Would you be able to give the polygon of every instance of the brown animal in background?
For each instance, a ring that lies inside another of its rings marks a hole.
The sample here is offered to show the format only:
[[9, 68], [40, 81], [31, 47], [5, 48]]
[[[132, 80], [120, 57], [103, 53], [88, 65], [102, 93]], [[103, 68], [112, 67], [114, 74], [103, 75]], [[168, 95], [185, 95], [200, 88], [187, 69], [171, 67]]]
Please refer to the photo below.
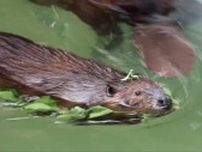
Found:
[[[38, 3], [47, 5], [54, 4], [60, 6], [64, 8], [72, 11], [76, 14], [83, 20], [97, 29], [100, 29], [100, 27], [104, 27], [108, 31], [116, 29], [116, 25], [113, 20], [122, 21], [128, 23], [134, 27], [134, 41], [135, 47], [137, 47], [145, 59], [146, 65], [153, 71], [157, 74], [161, 76], [171, 77], [176, 76], [187, 74], [193, 69], [195, 61], [195, 57], [192, 45], [184, 35], [182, 31], [179, 27], [178, 21], [179, 15], [183, 14], [182, 12], [189, 9], [190, 8], [194, 9], [197, 3], [196, 1], [192, 1], [184, 0], [186, 1], [176, 0], [81, 0], [76, 0], [72, 1], [66, 0], [31, 0]], [[184, 18], [191, 15], [185, 15]], [[176, 11], [180, 9], [182, 11]]]
[[[178, 21], [174, 18], [169, 16], [170, 13], [175, 12], [175, 6], [183, 7], [187, 7], [187, 5], [184, 5], [183, 2], [178, 2], [178, 5], [174, 4], [179, 0], [141, 0], [143, 1], [135, 0], [130, 0], [126, 1], [122, 0], [117, 0], [113, 3], [107, 3], [100, 0], [89, 0], [97, 6], [110, 10], [111, 14], [115, 15], [129, 23], [135, 25], [134, 32], [134, 43], [143, 56], [148, 68], [155, 72], [157, 74], [161, 76], [171, 77], [176, 76], [187, 74], [192, 70], [195, 62], [195, 56], [193, 50], [192, 44], [186, 39], [183, 33], [178, 24]], [[195, 4], [194, 2], [189, 4], [191, 5]]]
[[122, 0], [69, 0], [30, 0], [38, 4], [45, 5], [56, 5], [68, 10], [72, 11], [76, 14], [84, 21], [93, 26], [98, 26], [104, 24], [110, 24], [106, 22], [112, 22], [111, 18], [112, 16], [116, 18], [116, 19], [125, 20], [125, 21], [134, 25], [137, 22], [143, 22], [147, 23], [156, 22], [154, 21], [157, 15], [158, 16], [165, 16], [170, 12], [173, 10], [173, 0], [126, 0], [128, 1]]
[[179, 75], [188, 74], [192, 69], [194, 65], [195, 60], [195, 56], [192, 50], [193, 50], [192, 44], [184, 37], [183, 33], [178, 30], [177, 27], [173, 27], [170, 25], [151, 25], [147, 26], [144, 26], [135, 28], [134, 37], [134, 42], [135, 44], [139, 49], [142, 53], [145, 61], [150, 69], [156, 73], [161, 76], [173, 77]]

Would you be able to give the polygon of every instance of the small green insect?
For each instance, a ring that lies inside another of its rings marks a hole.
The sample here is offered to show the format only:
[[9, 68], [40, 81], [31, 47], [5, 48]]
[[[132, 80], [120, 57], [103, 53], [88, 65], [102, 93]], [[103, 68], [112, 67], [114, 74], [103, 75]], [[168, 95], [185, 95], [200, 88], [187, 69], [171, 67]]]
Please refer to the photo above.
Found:
[[141, 75], [135, 74], [133, 69], [130, 69], [129, 74], [128, 72], [127, 76], [122, 79], [121, 80], [121, 81], [125, 81], [134, 79], [138, 79], [142, 76]]

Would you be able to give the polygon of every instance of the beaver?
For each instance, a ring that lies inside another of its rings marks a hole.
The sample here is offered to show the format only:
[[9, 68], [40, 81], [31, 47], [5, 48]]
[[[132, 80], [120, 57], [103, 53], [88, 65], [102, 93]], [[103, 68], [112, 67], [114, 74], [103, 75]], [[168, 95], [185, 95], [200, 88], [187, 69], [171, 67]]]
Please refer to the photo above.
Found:
[[[180, 76], [188, 74], [191, 72], [195, 64], [196, 57], [194, 53], [194, 48], [184, 34], [181, 27], [185, 26], [190, 18], [198, 18], [200, 15], [199, 8], [202, 8], [200, 3], [195, 1], [185, 0], [184, 1], [178, 0], [103, 0], [76, 0], [72, 1], [66, 0], [30, 0], [36, 3], [44, 5], [49, 5], [53, 4], [73, 12], [77, 15], [84, 21], [93, 26], [100, 36], [101, 33], [108, 34], [113, 33], [114, 39], [106, 47], [106, 49], [110, 48], [112, 44], [118, 43], [122, 40], [121, 36], [122, 32], [118, 26], [119, 21], [124, 22], [134, 27], [134, 32], [133, 41], [135, 46], [143, 57], [148, 68], [159, 76], [170, 77]], [[193, 13], [196, 8], [197, 5], [197, 12]]]
[[168, 16], [174, 9], [174, 0], [126, 0], [128, 1], [120, 0], [88, 0], [88, 2], [98, 8], [103, 9], [106, 13], [110, 14], [120, 20], [125, 21], [130, 24], [135, 25], [141, 23], [151, 23], [162, 22], [162, 20], [169, 21], [171, 20], [165, 16]]
[[[184, 26], [187, 24], [184, 20], [190, 20], [190, 15], [193, 18], [200, 18], [196, 14], [201, 12], [202, 5], [198, 2], [193, 1], [167, 0], [130, 0], [126, 1], [122, 0], [116, 0], [110, 3], [105, 0], [88, 0], [97, 7], [104, 8], [109, 11], [113, 15], [134, 26], [134, 32], [133, 41], [135, 46], [143, 57], [148, 68], [160, 76], [170, 77], [181, 76], [189, 73], [193, 69], [196, 58], [194, 52], [194, 48], [192, 45], [183, 33], [182, 28]], [[195, 9], [199, 12], [193, 12], [193, 9]]]
[[[134, 34], [134, 42], [139, 50], [143, 55], [144, 59], [147, 64], [147, 67], [153, 71], [154, 72], [161, 76], [172, 77], [184, 75], [189, 73], [193, 68], [194, 67], [196, 58], [194, 52], [193, 53], [194, 48], [193, 46], [184, 35], [182, 31], [178, 28], [170, 25], [166, 25], [161, 24], [163, 25], [150, 25], [136, 28]], [[159, 40], [163, 39], [163, 41]]]
[[23, 37], [7, 33], [0, 32], [0, 88], [15, 88], [20, 91], [20, 93], [26, 94], [31, 96], [36, 95], [47, 95], [51, 96], [57, 100], [58, 105], [68, 107], [78, 106], [85, 107], [89, 107], [97, 105], [101, 105], [114, 110], [125, 111], [135, 111], [143, 113], [148, 113], [154, 115], [161, 115], [171, 110], [172, 106], [172, 100], [164, 91], [159, 84], [141, 75], [134, 79], [122, 80], [128, 74], [126, 73], [115, 69], [109, 66], [100, 64], [92, 60], [83, 58], [70, 53], [68, 53], [63, 50], [49, 47], [37, 44]]
[[152, 21], [150, 17], [155, 16], [157, 15], [162, 16], [167, 16], [174, 8], [174, 0], [126, 0], [128, 1], [120, 0], [81, 0], [83, 1], [77, 0], [44, 0], [31, 0], [31, 1], [41, 5], [56, 5], [65, 9], [73, 11], [76, 14], [84, 21], [90, 24], [95, 26], [104, 23], [109, 22], [111, 17], [110, 18], [109, 14], [117, 19], [126, 21], [129, 23], [133, 24], [137, 22], [154, 22], [154, 18]]

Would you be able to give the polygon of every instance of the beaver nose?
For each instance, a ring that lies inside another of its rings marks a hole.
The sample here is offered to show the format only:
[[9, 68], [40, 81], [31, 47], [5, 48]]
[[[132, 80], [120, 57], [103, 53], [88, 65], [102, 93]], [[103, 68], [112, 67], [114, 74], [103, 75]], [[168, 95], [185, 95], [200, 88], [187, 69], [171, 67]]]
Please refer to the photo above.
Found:
[[163, 108], [163, 109], [168, 110], [172, 108], [172, 100], [170, 98], [166, 98], [164, 99], [159, 99], [157, 104], [159, 104], [157, 105]]

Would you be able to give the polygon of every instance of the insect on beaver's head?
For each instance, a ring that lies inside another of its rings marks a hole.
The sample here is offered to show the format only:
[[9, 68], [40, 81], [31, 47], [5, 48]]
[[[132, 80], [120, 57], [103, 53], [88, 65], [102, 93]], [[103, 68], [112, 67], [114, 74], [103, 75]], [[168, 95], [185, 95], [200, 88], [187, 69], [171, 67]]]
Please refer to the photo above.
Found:
[[108, 94], [110, 91], [111, 95], [112, 96], [108, 98], [105, 105], [110, 108], [115, 110], [122, 111], [134, 111], [143, 114], [148, 114], [152, 116], [159, 116], [169, 112], [172, 108], [172, 101], [171, 99], [160, 86], [159, 84], [155, 82], [145, 78], [140, 78], [136, 80], [129, 80], [129, 82], [126, 82], [124, 86], [126, 87], [116, 91], [116, 89], [112, 87], [108, 86]]

